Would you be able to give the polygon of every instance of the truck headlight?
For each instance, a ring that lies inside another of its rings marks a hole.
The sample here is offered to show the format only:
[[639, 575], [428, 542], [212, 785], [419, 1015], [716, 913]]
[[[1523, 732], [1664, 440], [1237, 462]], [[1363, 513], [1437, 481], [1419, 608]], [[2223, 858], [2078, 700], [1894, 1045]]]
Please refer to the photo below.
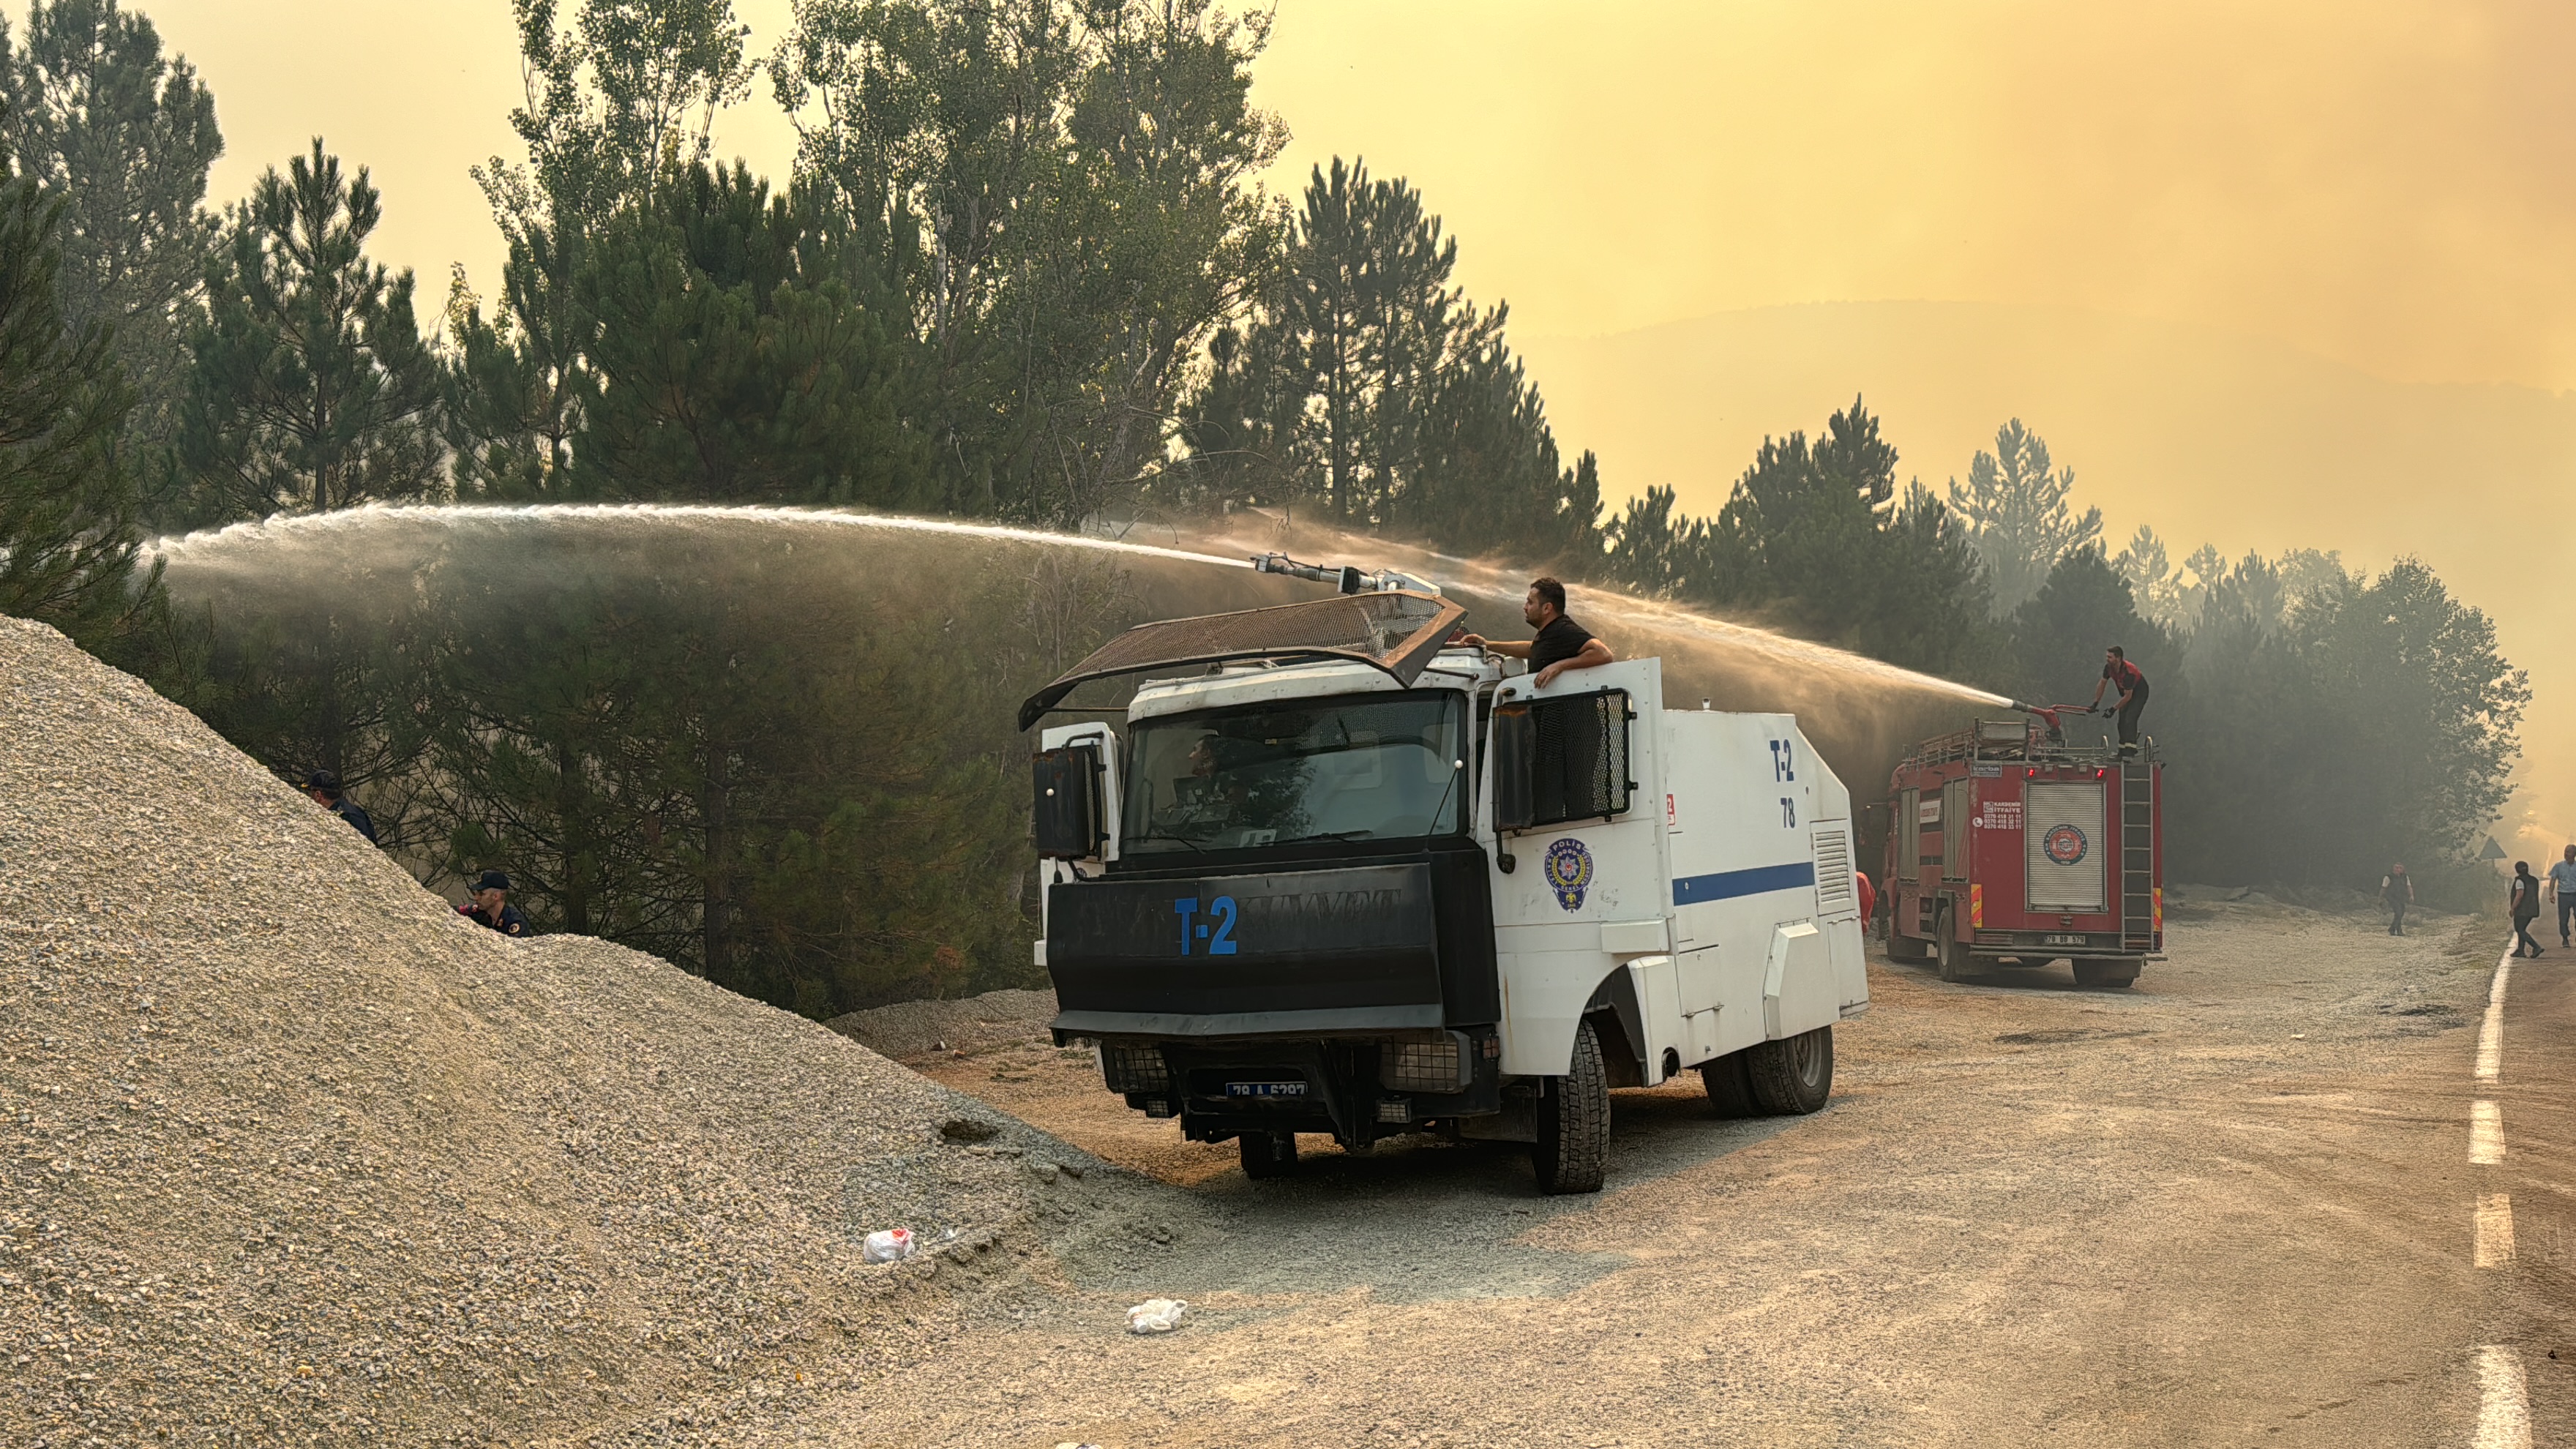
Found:
[[1453, 1094], [1466, 1089], [1473, 1082], [1473, 1057], [1465, 1034], [1445, 1031], [1437, 1036], [1391, 1042], [1381, 1048], [1381, 1085], [1390, 1090], [1431, 1094]]
[[1099, 1048], [1104, 1081], [1109, 1090], [1116, 1093], [1159, 1092], [1167, 1090], [1171, 1083], [1169, 1069], [1158, 1046], [1105, 1044]]

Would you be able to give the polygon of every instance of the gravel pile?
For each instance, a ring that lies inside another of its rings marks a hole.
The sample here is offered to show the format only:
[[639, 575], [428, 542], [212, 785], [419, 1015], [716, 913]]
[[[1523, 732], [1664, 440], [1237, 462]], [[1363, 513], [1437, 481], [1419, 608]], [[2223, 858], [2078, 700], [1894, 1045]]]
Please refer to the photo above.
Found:
[[[919, 1353], [931, 1306], [991, 1281], [1018, 1281], [1069, 1233], [1106, 1228], [1142, 1188], [1081, 1153], [815, 1025], [712, 987], [656, 959], [587, 938], [508, 940], [463, 921], [349, 829], [229, 747], [194, 718], [33, 623], [0, 621], [0, 1098], [0, 1444], [479, 1442], [659, 1437], [701, 1405], [811, 1375], [860, 1376]], [[899, 1222], [924, 1233], [932, 1251], [903, 1264], [864, 1264], [862, 1234]]]
[[1045, 1039], [1044, 1024], [1058, 1013], [1053, 991], [1005, 989], [963, 999], [902, 1002], [831, 1018], [825, 1025], [886, 1057], [901, 1060], [943, 1051], [968, 1051]]

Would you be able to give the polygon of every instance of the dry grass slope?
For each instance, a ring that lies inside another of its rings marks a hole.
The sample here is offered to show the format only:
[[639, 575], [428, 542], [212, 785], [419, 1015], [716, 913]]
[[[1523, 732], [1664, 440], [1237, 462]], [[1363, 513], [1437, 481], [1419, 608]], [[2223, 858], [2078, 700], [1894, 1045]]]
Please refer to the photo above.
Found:
[[[175, 707], [36, 624], [0, 623], [0, 1078], [0, 1442], [510, 1442], [646, 1435], [717, 1396], [738, 1403], [806, 1368], [844, 1378], [914, 1353], [924, 1298], [1027, 1269], [1016, 1257], [1048, 1243], [1038, 1225], [1088, 1222], [1131, 1185], [1084, 1155], [813, 1024], [714, 988], [655, 959], [586, 938], [510, 941], [472, 927], [354, 834]], [[897, 1221], [960, 1235], [945, 1253], [899, 1265], [863, 1264], [860, 1234]]]

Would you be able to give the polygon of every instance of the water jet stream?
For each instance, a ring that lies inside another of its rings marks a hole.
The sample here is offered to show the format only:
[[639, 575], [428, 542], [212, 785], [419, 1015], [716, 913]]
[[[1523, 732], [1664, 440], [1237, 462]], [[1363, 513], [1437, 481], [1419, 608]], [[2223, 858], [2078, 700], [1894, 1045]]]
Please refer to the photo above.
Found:
[[[143, 553], [186, 566], [220, 568], [251, 563], [261, 545], [355, 533], [375, 525], [412, 523], [451, 527], [508, 525], [525, 522], [728, 522], [859, 529], [1029, 544], [1250, 571], [1250, 553], [1264, 552], [1276, 543], [1244, 539], [1219, 528], [1195, 539], [1202, 549], [1157, 546], [1081, 535], [945, 519], [760, 505], [617, 503], [545, 503], [518, 505], [369, 505], [334, 512], [287, 515], [150, 540]], [[1694, 639], [1793, 671], [1834, 675], [1849, 683], [1872, 685], [1992, 707], [2009, 707], [2006, 697], [1818, 643], [1720, 619], [1674, 604], [1587, 586], [1578, 614], [1643, 634]], [[1332, 530], [1330, 543], [1364, 564], [1392, 555], [1422, 560], [1411, 567], [1510, 607], [1525, 587], [1524, 575], [1495, 563]]]
[[370, 505], [325, 513], [278, 515], [146, 542], [142, 552], [153, 557], [186, 558], [193, 554], [293, 537], [354, 530], [379, 522], [494, 523], [529, 521], [719, 520], [848, 527], [978, 538], [1129, 554], [1250, 570], [1249, 560], [1093, 537], [948, 520], [755, 505], [637, 504], [419, 505]]

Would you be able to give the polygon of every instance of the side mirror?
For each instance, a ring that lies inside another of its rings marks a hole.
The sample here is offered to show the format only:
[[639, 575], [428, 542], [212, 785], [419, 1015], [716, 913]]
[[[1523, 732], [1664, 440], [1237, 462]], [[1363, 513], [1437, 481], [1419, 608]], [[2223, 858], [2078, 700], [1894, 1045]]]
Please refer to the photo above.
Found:
[[1036, 851], [1041, 857], [1055, 859], [1085, 859], [1098, 856], [1106, 838], [1102, 757], [1096, 744], [1082, 743], [1037, 753], [1033, 758], [1033, 809]]
[[1534, 781], [1538, 740], [1531, 708], [1525, 702], [1500, 706], [1493, 715], [1493, 825], [1499, 831], [1530, 828], [1535, 818]]

